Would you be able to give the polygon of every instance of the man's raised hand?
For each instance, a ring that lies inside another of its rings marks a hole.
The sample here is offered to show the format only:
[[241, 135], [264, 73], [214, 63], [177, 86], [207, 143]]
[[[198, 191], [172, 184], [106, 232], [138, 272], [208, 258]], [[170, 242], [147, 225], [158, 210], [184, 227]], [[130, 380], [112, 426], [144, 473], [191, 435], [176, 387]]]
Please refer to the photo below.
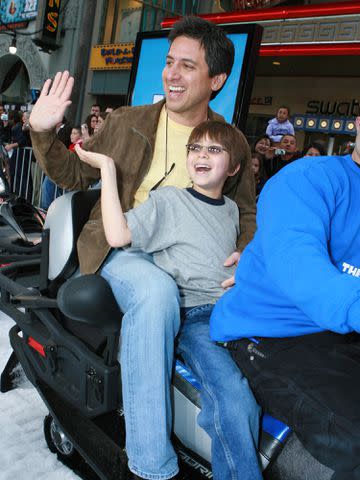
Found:
[[70, 97], [74, 83], [74, 78], [70, 76], [68, 71], [56, 73], [54, 80], [48, 79], [45, 83], [38, 99], [32, 110], [29, 121], [31, 128], [35, 131], [48, 131], [54, 129], [56, 125], [62, 122], [66, 110], [71, 103]]

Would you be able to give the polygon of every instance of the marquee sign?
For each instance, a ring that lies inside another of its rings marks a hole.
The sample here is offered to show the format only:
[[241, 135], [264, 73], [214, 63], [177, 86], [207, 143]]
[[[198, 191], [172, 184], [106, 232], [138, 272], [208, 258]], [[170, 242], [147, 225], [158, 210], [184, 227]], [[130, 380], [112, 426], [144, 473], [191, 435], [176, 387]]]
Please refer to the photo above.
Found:
[[90, 69], [95, 70], [130, 70], [132, 65], [134, 54], [134, 43], [129, 43], [111, 44], [94, 46], [91, 51], [90, 64]]
[[38, 11], [38, 0], [2, 0], [0, 3], [0, 18], [1, 22], [0, 29], [1, 30], [8, 28], [14, 29], [15, 28], [23, 28], [27, 26], [29, 20], [32, 20], [36, 18]]

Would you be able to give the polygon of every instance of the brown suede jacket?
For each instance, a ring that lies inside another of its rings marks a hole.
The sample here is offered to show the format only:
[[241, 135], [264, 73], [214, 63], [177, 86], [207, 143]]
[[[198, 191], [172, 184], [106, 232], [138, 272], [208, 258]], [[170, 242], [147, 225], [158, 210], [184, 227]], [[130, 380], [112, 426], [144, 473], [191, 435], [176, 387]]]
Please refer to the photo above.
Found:
[[[101, 130], [84, 144], [84, 148], [91, 151], [100, 152], [113, 158], [116, 166], [120, 200], [124, 211], [132, 208], [135, 194], [148, 171], [153, 155], [157, 127], [161, 110], [165, 102], [160, 102], [156, 104], [138, 107], [123, 107], [110, 114]], [[46, 174], [57, 184], [69, 190], [84, 190], [100, 178], [100, 171], [80, 161], [76, 154], [67, 150], [63, 144], [58, 140], [55, 132], [40, 132], [30, 131], [35, 157]], [[254, 178], [251, 170], [249, 149], [247, 157], [243, 159], [239, 175], [229, 177], [224, 186], [223, 193], [236, 201], [240, 210], [240, 235], [238, 247], [241, 251], [252, 238], [256, 229], [255, 218], [256, 211]], [[78, 250], [81, 274], [94, 273], [100, 268], [110, 249], [105, 237], [101, 217], [100, 201], [98, 201], [80, 235], [78, 242]], [[209, 109], [209, 119], [223, 120], [224, 119]]]

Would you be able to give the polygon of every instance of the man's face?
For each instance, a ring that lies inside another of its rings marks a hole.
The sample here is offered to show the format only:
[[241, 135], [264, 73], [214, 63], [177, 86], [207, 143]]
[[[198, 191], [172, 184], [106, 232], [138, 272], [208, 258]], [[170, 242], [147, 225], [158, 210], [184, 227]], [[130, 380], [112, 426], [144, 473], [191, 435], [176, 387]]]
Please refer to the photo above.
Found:
[[277, 119], [280, 123], [285, 122], [288, 118], [289, 111], [285, 108], [280, 108], [277, 113]]
[[212, 92], [220, 89], [226, 79], [226, 74], [221, 74], [211, 78], [209, 74], [208, 66], [205, 60], [205, 52], [198, 41], [184, 36], [180, 36], [175, 39], [171, 45], [167, 57], [165, 67], [162, 74], [163, 85], [166, 98], [166, 104], [168, 112], [173, 114], [172, 118], [180, 123], [183, 118], [190, 118], [192, 113], [196, 115], [205, 108], [207, 107]]
[[292, 153], [296, 152], [297, 146], [296, 139], [293, 137], [289, 135], [285, 135], [282, 139], [279, 145], [279, 148], [282, 149], [286, 150], [287, 153]]
[[96, 105], [95, 105], [91, 107], [91, 115], [96, 115], [98, 117], [100, 113], [100, 107]]

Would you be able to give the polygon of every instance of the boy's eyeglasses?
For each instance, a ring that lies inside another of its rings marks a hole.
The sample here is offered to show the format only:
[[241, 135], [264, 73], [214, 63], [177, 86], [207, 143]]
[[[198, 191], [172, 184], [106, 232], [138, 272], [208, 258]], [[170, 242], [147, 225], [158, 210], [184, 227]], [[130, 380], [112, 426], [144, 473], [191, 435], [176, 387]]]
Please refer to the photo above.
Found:
[[220, 146], [213, 145], [207, 146], [194, 143], [195, 144], [187, 144], [186, 146], [188, 153], [190, 152], [194, 152], [198, 153], [202, 151], [204, 149], [211, 155], [217, 155], [223, 152], [228, 150]]

